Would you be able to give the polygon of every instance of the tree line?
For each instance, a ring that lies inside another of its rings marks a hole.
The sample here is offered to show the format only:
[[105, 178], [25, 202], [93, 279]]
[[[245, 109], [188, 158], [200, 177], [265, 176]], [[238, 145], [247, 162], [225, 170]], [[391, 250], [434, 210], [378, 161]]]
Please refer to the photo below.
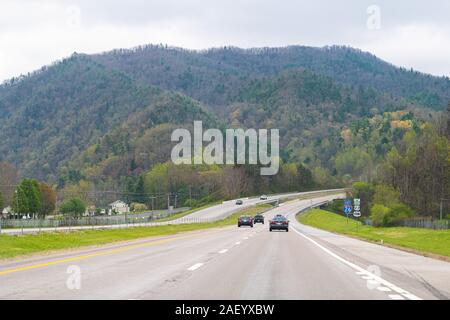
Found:
[[33, 218], [45, 218], [46, 215], [53, 213], [56, 207], [57, 194], [51, 186], [45, 183], [37, 181], [36, 179], [32, 179], [24, 178], [14, 192], [11, 203], [11, 206], [14, 218], [28, 217]]

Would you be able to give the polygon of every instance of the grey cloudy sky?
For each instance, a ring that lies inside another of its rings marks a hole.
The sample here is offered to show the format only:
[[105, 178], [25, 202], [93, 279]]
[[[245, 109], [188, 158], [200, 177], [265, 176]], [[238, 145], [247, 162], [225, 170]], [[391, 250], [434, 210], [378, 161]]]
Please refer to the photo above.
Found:
[[94, 53], [119, 48], [126, 48], [149, 43], [161, 43], [193, 49], [200, 49], [228, 45], [243, 47], [302, 45], [320, 46], [336, 44], [353, 46], [373, 53], [385, 60], [398, 65], [437, 75], [450, 75], [450, 0], [415, 1], [359, 0], [326, 1], [320, 0], [244, 0], [238, 1], [224, 0], [220, 1], [212, 0], [96, 0], [0, 0], [0, 81], [32, 71], [75, 52]]

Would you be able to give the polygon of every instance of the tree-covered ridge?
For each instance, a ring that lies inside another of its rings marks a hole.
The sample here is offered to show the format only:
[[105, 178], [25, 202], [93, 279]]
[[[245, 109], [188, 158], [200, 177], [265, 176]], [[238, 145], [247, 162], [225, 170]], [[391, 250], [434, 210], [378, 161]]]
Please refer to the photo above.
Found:
[[[129, 50], [118, 50], [97, 55], [74, 55], [28, 76], [10, 81], [0, 87], [0, 160], [15, 164], [21, 176], [44, 180], [56, 186], [62, 198], [78, 197], [88, 204], [96, 202], [86, 196], [100, 190], [127, 191], [135, 194], [184, 192], [184, 202], [189, 191], [207, 200], [266, 192], [278, 192], [347, 185], [356, 180], [382, 181], [402, 191], [402, 199], [416, 210], [422, 202], [417, 191], [424, 189], [421, 181], [411, 184], [412, 179], [418, 180], [416, 163], [436, 165], [444, 174], [438, 175], [433, 167], [427, 168], [427, 174], [436, 173], [438, 178], [445, 176], [446, 141], [442, 133], [444, 127], [436, 122], [441, 114], [430, 108], [441, 110], [450, 98], [449, 80], [397, 68], [371, 55], [354, 49], [342, 47], [313, 48], [299, 47], [251, 49], [225, 48], [202, 51], [192, 51], [160, 46], [147, 46]], [[281, 136], [280, 154], [282, 163], [278, 176], [261, 178], [256, 166], [203, 166], [190, 168], [174, 167], [168, 162], [171, 150], [170, 135], [175, 128], [191, 128], [193, 120], [203, 120], [205, 128], [279, 128]], [[430, 181], [439, 197], [449, 184], [441, 185], [439, 181]], [[419, 210], [435, 212], [437, 197]], [[7, 205], [11, 203], [11, 190], [2, 188], [1, 192]], [[435, 152], [432, 160], [422, 161], [421, 152]], [[425, 146], [423, 141], [440, 141]], [[399, 172], [411, 175], [401, 179]], [[390, 172], [396, 177], [388, 182]], [[411, 194], [412, 186], [420, 188]]]
[[[140, 123], [145, 129], [165, 122], [178, 122], [197, 117], [212, 119], [213, 115], [208, 115], [198, 103], [187, 97], [167, 92], [154, 87], [139, 84], [126, 74], [109, 69], [93, 61], [90, 57], [83, 55], [76, 55], [18, 82], [2, 87], [0, 91], [0, 128], [0, 149], [2, 160], [16, 164], [22, 174], [48, 180], [55, 181], [68, 162], [100, 139], [108, 139], [114, 130], [128, 122], [132, 123], [135, 118], [148, 123]], [[115, 143], [113, 153], [123, 152], [127, 149], [122, 138]]]
[[141, 81], [171, 90], [177, 90], [208, 104], [215, 105], [225, 105], [233, 101], [240, 87], [247, 84], [250, 80], [273, 75], [292, 69], [302, 68], [331, 78], [338, 82], [354, 87], [371, 88], [399, 98], [403, 98], [412, 103], [443, 111], [450, 97], [450, 79], [446, 77], [437, 77], [395, 66], [384, 61], [369, 53], [348, 47], [334, 46], [321, 48], [301, 46], [294, 46], [279, 48], [265, 48], [243, 49], [228, 47], [199, 51], [150, 45], [128, 50], [117, 50], [94, 56], [95, 60], [107, 66], [124, 72]]

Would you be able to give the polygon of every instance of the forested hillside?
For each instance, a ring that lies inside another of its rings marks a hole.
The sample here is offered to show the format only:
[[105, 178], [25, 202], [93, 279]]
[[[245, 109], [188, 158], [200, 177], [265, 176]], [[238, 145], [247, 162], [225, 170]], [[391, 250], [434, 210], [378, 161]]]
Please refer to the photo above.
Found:
[[[228, 48], [194, 51], [158, 46], [146, 46], [128, 50], [120, 50], [94, 55], [74, 54], [70, 57], [29, 75], [8, 81], [0, 87], [0, 162], [13, 164], [21, 176], [43, 180], [56, 186], [62, 198], [98, 190], [112, 190], [137, 194], [157, 194], [183, 192], [185, 202], [189, 193], [212, 199], [264, 192], [276, 192], [348, 185], [355, 180], [382, 181], [403, 190], [404, 200], [418, 209], [435, 212], [437, 200], [448, 192], [448, 139], [445, 135], [445, 109], [450, 99], [450, 80], [396, 67], [368, 53], [345, 47], [299, 47], [248, 49]], [[171, 149], [170, 134], [176, 127], [190, 128], [194, 120], [202, 120], [205, 127], [226, 128], [280, 128], [282, 166], [276, 177], [260, 177], [258, 168], [250, 166], [225, 167], [217, 166], [177, 167], [168, 162]], [[406, 163], [431, 163], [419, 157], [426, 150], [436, 160], [428, 172], [441, 172], [445, 179], [429, 181], [436, 193], [431, 203], [424, 205], [420, 193], [426, 188], [413, 174], [419, 168], [401, 167]], [[423, 141], [439, 141], [426, 148]], [[408, 171], [409, 176], [401, 178], [399, 174]]]
[[295, 46], [280, 48], [266, 48], [244, 49], [229, 47], [206, 50], [200, 52], [162, 46], [145, 46], [130, 50], [117, 50], [92, 57], [97, 61], [114, 69], [123, 71], [142, 81], [169, 89], [182, 91], [188, 95], [212, 105], [224, 105], [234, 100], [241, 86], [256, 78], [275, 75], [286, 70], [302, 68], [331, 78], [340, 83], [349, 85], [353, 87], [366, 89], [371, 88], [394, 96], [403, 98], [410, 103], [418, 104], [438, 110], [444, 110], [450, 98], [450, 78], [436, 77], [411, 70], [394, 66], [370, 54], [353, 48], [336, 46], [319, 48], [300, 46]]

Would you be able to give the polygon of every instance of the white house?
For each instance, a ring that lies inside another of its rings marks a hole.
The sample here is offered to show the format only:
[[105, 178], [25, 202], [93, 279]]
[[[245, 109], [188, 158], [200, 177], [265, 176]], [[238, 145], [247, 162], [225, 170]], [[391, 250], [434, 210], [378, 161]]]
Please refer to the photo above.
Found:
[[129, 205], [120, 200], [118, 200], [110, 204], [109, 205], [109, 212], [116, 213], [116, 214], [129, 213], [130, 211]]
[[11, 216], [12, 210], [10, 206], [7, 207], [2, 210], [2, 214], [1, 217], [5, 218], [9, 218], [10, 214]]

